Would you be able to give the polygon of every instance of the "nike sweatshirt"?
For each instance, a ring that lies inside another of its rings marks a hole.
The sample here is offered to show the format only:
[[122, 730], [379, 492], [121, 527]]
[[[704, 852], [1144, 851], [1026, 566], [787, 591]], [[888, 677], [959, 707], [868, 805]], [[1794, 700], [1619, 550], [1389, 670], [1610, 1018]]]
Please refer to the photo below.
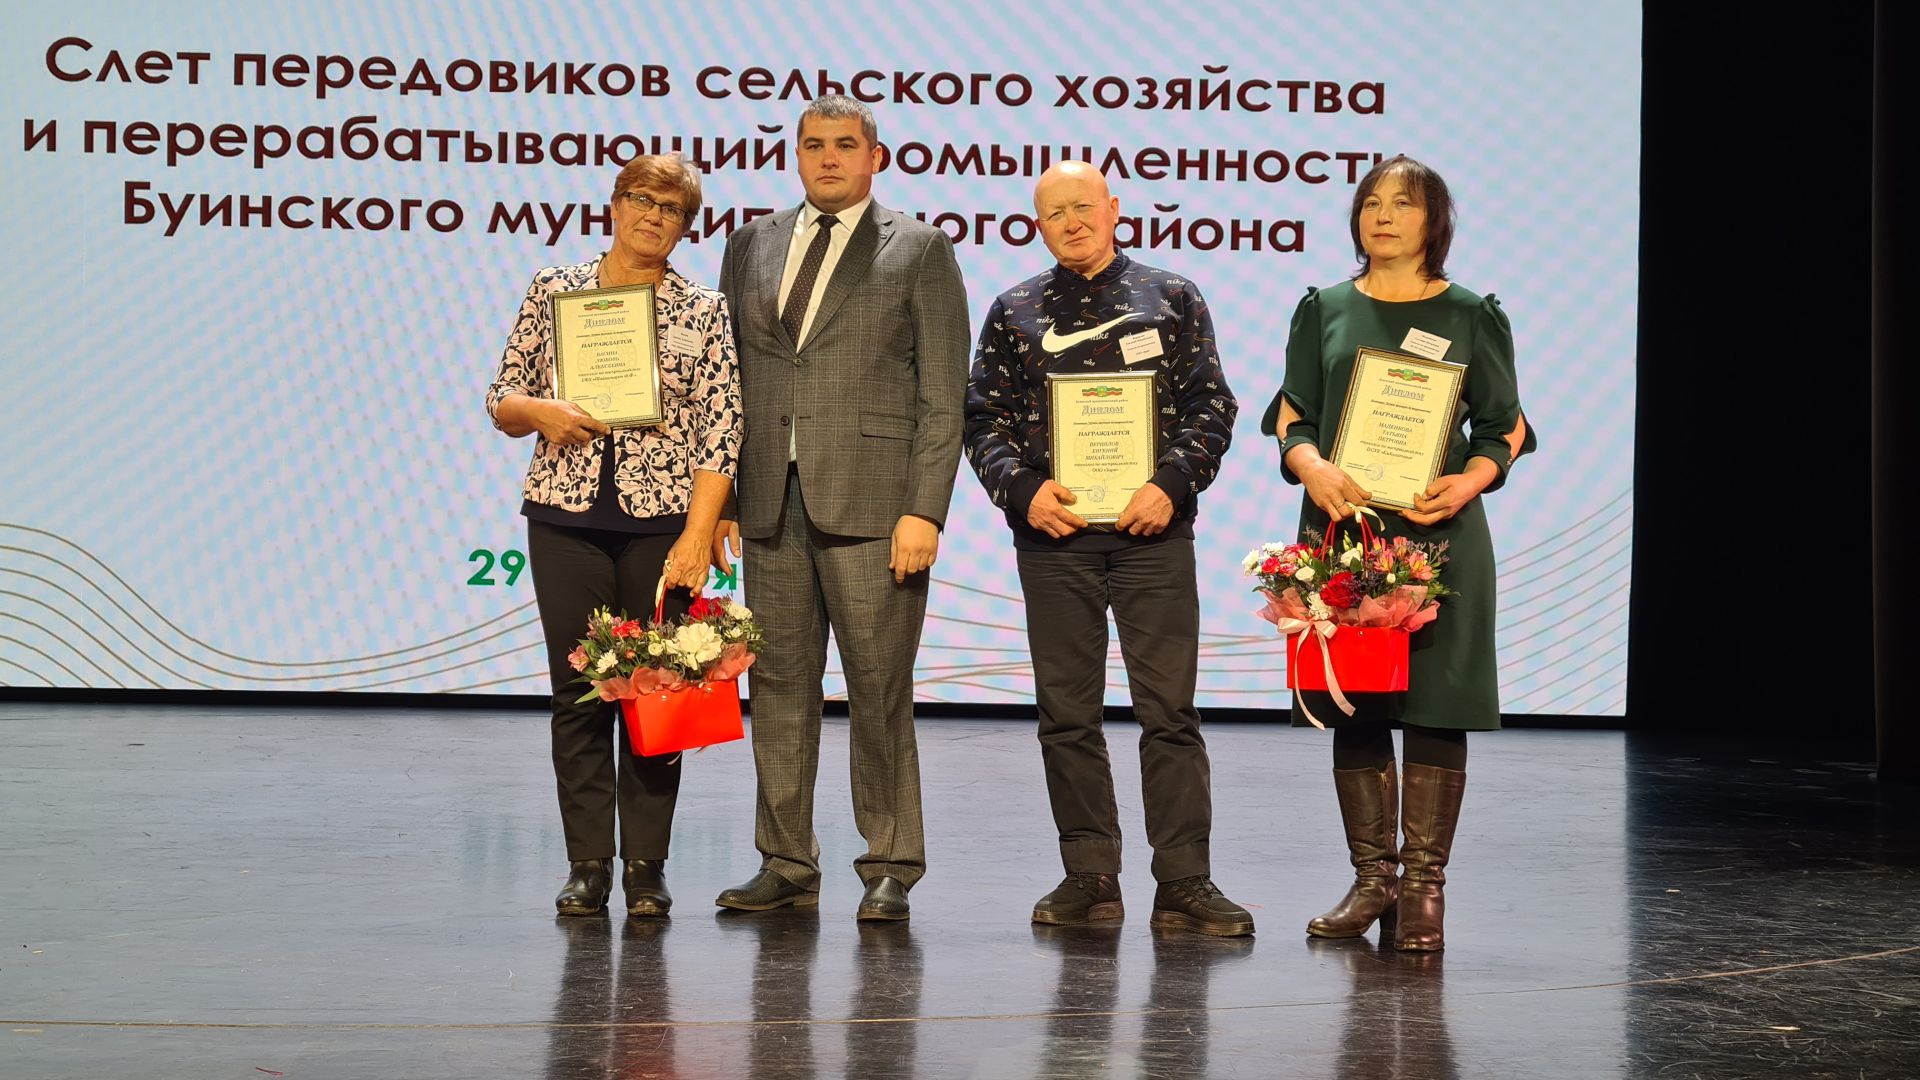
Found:
[[[993, 503], [1004, 511], [1018, 549], [1106, 551], [1172, 537], [1191, 538], [1199, 493], [1213, 482], [1229, 444], [1238, 407], [1220, 366], [1209, 309], [1196, 286], [1186, 279], [1120, 255], [1090, 280], [1058, 264], [997, 296], [982, 326], [970, 375], [965, 414], [965, 453]], [[1047, 375], [1138, 370], [1150, 364], [1157, 371], [1156, 396], [1161, 419], [1158, 467], [1151, 480], [1171, 498], [1175, 513], [1166, 531], [1152, 538], [1136, 537], [1106, 529], [1084, 529], [1060, 541], [1028, 525], [1028, 506], [1050, 473]]]

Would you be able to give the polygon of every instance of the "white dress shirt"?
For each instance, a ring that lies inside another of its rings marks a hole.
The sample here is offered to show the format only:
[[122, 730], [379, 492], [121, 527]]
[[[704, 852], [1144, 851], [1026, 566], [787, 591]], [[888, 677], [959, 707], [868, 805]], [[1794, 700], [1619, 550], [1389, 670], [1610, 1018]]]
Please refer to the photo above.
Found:
[[[798, 342], [804, 342], [811, 332], [814, 319], [832, 276], [854, 230], [866, 214], [873, 197], [869, 195], [857, 203], [836, 213], [837, 224], [830, 231], [828, 248], [817, 274], [802, 322]], [[825, 213], [805, 200], [797, 217], [786, 260], [780, 288], [780, 313], [784, 315], [787, 301], [815, 231], [815, 222]], [[790, 438], [790, 460], [797, 460], [797, 434], [798, 420], [796, 416]]]

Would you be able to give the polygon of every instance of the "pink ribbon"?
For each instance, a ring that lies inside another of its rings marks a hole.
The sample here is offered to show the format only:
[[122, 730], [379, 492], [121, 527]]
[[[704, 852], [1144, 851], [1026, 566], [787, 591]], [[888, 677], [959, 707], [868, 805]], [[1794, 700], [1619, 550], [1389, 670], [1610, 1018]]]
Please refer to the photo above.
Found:
[[744, 643], [737, 643], [728, 644], [721, 655], [705, 673], [705, 679], [709, 681], [723, 681], [736, 679], [752, 665], [756, 658]]
[[[1299, 651], [1309, 636], [1319, 641], [1325, 679], [1329, 694], [1340, 709], [1348, 716], [1352, 716], [1356, 710], [1340, 687], [1334, 672], [1327, 643], [1339, 629], [1332, 621], [1303, 620], [1276, 614], [1273, 620], [1279, 632], [1293, 640], [1290, 664], [1297, 664]], [[1313, 715], [1303, 695], [1296, 693], [1296, 699], [1303, 713], [1316, 728], [1325, 729], [1325, 725]]]
[[585, 701], [597, 695], [602, 701], [611, 702], [623, 699], [640, 697], [658, 690], [673, 690], [688, 684], [672, 670], [661, 668], [638, 668], [628, 677], [613, 677], [593, 682], [593, 690], [578, 700]]

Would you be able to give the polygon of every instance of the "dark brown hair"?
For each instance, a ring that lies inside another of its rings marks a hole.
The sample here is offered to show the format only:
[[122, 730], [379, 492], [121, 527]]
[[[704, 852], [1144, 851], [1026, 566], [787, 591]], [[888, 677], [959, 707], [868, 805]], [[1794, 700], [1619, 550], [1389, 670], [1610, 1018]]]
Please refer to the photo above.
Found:
[[1352, 276], [1359, 279], [1370, 269], [1370, 260], [1363, 245], [1360, 218], [1364, 202], [1387, 177], [1396, 176], [1416, 204], [1426, 212], [1425, 253], [1421, 270], [1429, 280], [1446, 280], [1445, 265], [1455, 230], [1455, 207], [1446, 183], [1439, 174], [1421, 162], [1403, 155], [1397, 155], [1378, 163], [1363, 177], [1355, 191], [1349, 215], [1350, 233], [1359, 267]]

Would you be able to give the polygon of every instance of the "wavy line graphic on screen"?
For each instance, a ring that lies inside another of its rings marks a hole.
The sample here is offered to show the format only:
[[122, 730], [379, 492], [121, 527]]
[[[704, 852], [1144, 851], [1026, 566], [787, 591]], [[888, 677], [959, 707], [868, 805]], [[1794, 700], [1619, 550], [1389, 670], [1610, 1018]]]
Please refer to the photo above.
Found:
[[[1622, 492], [1567, 527], [1527, 547], [1518, 549], [1501, 557], [1501, 571], [1503, 576], [1510, 571], [1538, 560], [1541, 556], [1533, 554], [1551, 546], [1557, 552], [1583, 540], [1593, 531], [1585, 527], [1593, 520], [1612, 511], [1623, 515], [1627, 520], [1631, 521], [1631, 506], [1619, 507], [1621, 503], [1630, 498], [1631, 492]], [[1555, 544], [1563, 538], [1569, 538], [1565, 544]]]
[[[476, 666], [537, 658], [542, 641], [529, 603], [461, 632], [404, 649], [332, 660], [287, 662], [261, 660], [225, 652], [188, 634], [158, 611], [109, 566], [75, 543], [43, 530], [0, 522], [0, 547], [0, 683], [24, 684], [6, 674], [16, 671], [46, 684], [138, 688], [379, 690], [406, 687], [443, 692], [471, 692], [497, 688], [544, 693], [546, 676], [535, 661], [524, 674], [466, 679]], [[1607, 605], [1621, 603], [1630, 557], [1631, 515], [1625, 492], [1560, 531], [1503, 558], [1502, 589], [1502, 694], [1509, 710], [1573, 715], [1597, 706], [1617, 713], [1625, 702], [1622, 665], [1569, 657], [1566, 651], [1591, 638], [1601, 657], [1624, 652], [1624, 611], [1609, 615]], [[955, 654], [960, 663], [923, 666], [924, 700], [940, 700], [958, 690], [1030, 700], [1032, 690], [1019, 594], [939, 579], [937, 588], [976, 595], [1009, 609], [1006, 622], [930, 614], [926, 652]], [[1202, 641], [1202, 696], [1280, 704], [1285, 693], [1285, 642], [1276, 636], [1206, 632]], [[1563, 589], [1569, 576], [1582, 578], [1579, 604], [1560, 603], [1552, 618], [1544, 618], [1530, 593]], [[1125, 679], [1115, 640], [1110, 645], [1106, 683], [1116, 699], [1125, 701]], [[963, 632], [987, 632], [990, 642], [938, 640], [935, 622]], [[101, 636], [95, 611], [122, 620], [139, 632]], [[242, 667], [265, 667], [276, 674], [254, 674], [191, 654], [194, 649]], [[496, 652], [478, 649], [516, 633], [522, 637]], [[278, 674], [291, 668], [335, 668], [306, 676]], [[1246, 686], [1245, 677], [1265, 674], [1265, 685]], [[39, 597], [11, 586], [41, 589]], [[1215, 685], [1229, 675], [1237, 685]]]
[[[461, 631], [401, 649], [361, 656], [305, 661], [264, 660], [227, 652], [188, 633], [151, 604], [116, 571], [83, 547], [57, 534], [12, 523], [0, 523], [0, 629], [24, 630], [53, 653], [6, 633], [5, 640], [44, 659], [52, 667], [24, 669], [52, 686], [62, 683], [54, 668], [72, 685], [128, 688], [237, 689], [357, 689], [414, 683], [433, 690], [462, 689], [445, 685], [444, 676], [539, 648], [542, 640], [531, 602]], [[405, 671], [403, 675], [366, 684], [367, 677]], [[23, 653], [7, 659], [10, 667], [22, 668]], [[89, 668], [100, 674], [84, 676], [75, 668]], [[516, 638], [501, 652], [499, 641]]]
[[1534, 693], [1538, 694], [1570, 678], [1588, 673], [1588, 669], [1594, 665], [1600, 666], [1586, 678], [1563, 689], [1556, 695], [1527, 710], [1537, 712], [1572, 712], [1568, 706], [1577, 699], [1582, 699], [1595, 684], [1602, 684], [1595, 697], [1612, 692], [1623, 704], [1625, 685], [1623, 675], [1624, 655], [1626, 643], [1621, 641], [1595, 653], [1577, 665], [1570, 667], [1539, 687]]
[[[1602, 567], [1609, 567], [1616, 559], [1625, 561], [1630, 559], [1631, 522], [1620, 524], [1609, 534], [1600, 538], [1589, 548], [1583, 548], [1559, 562], [1537, 570], [1501, 590], [1502, 611], [1530, 609], [1536, 602], [1550, 602], [1560, 598], [1553, 595], [1555, 590], [1565, 587], [1562, 578], [1571, 577], [1597, 576]], [[1528, 591], [1537, 585], [1542, 586], [1536, 591]]]
[[1125, 322], [1143, 317], [1138, 313], [1129, 313], [1103, 323], [1089, 329], [1062, 334], [1057, 331], [1057, 323], [1050, 324], [1041, 341], [1041, 348], [1049, 353], [1058, 353], [1083, 341], [1090, 340]]
[[[1552, 620], [1530, 619], [1521, 635], [1502, 634], [1502, 692], [1510, 710], [1574, 714], [1596, 702], [1617, 712], [1623, 702], [1624, 674], [1617, 666], [1582, 680], [1556, 680], [1553, 685], [1526, 688], [1518, 684], [1543, 672], [1564, 674], [1565, 659], [1533, 664], [1539, 654], [1581, 639], [1619, 645], [1624, 635], [1624, 609], [1616, 616], [1607, 610], [1624, 592], [1630, 558], [1631, 515], [1625, 492], [1552, 535], [1501, 560], [1503, 566], [1520, 567], [1519, 574], [1502, 574], [1502, 618], [1509, 621], [1529, 612], [1529, 587], [1568, 591], [1562, 577], [1572, 575], [1582, 579], [1572, 593], [1586, 593], [1585, 602], [1563, 607]], [[1246, 704], [1284, 703], [1286, 643], [1276, 636], [1248, 635], [1207, 635], [1202, 644], [1202, 695], [1217, 698], [1249, 699]], [[964, 686], [991, 692], [1031, 691], [1030, 678], [1009, 682], [1002, 667], [986, 680], [957, 670], [939, 679], [949, 689]], [[942, 588], [957, 588], [1014, 603], [1018, 599], [1005, 593], [942, 582]], [[1110, 657], [1108, 686], [1116, 691], [1125, 690]], [[1244, 676], [1268, 674], [1266, 685], [1245, 686]], [[1236, 685], [1216, 685], [1224, 675], [1236, 676]], [[1533, 651], [1515, 653], [1536, 641], [1545, 643]]]
[[[26, 534], [30, 538], [43, 538], [83, 556], [157, 619], [162, 624], [185, 640], [223, 658], [241, 663], [278, 668], [297, 666], [329, 666], [392, 658], [433, 648], [477, 632], [520, 613], [533, 609], [534, 603], [529, 601], [474, 627], [402, 649], [363, 655], [311, 661], [258, 660], [224, 651], [191, 635], [171, 622], [109, 566], [83, 547], [57, 534], [12, 523], [0, 522], [0, 540], [4, 540], [10, 531]], [[0, 553], [19, 552], [67, 565], [56, 558], [39, 551], [0, 543]], [[78, 577], [108, 595], [108, 590], [97, 585], [78, 569], [67, 567]]]

